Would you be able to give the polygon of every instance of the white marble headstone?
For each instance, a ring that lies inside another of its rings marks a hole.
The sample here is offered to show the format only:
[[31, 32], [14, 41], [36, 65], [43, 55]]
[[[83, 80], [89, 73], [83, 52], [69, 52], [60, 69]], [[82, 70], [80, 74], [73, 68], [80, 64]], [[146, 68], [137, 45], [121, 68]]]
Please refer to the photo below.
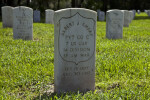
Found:
[[100, 21], [104, 21], [105, 19], [105, 13], [106, 12], [100, 11], [96, 14], [98, 14], [98, 20]]
[[140, 10], [137, 10], [137, 13], [140, 14], [141, 13]]
[[95, 55], [96, 43], [95, 45], [96, 39], [96, 31], [97, 13], [94, 11], [86, 9], [80, 8], [69, 8], [67, 9], [63, 9], [55, 12], [54, 21], [54, 35], [55, 33], [54, 52], [54, 91], [58, 93], [65, 92], [78, 92], [76, 91], [85, 92], [90, 90], [94, 91], [95, 87]]
[[132, 22], [133, 18], [133, 11], [129, 11], [130, 13], [130, 24]]
[[102, 11], [99, 9], [97, 9], [97, 14], [98, 20], [99, 22], [99, 13]]
[[150, 10], [147, 10], [147, 14], [150, 18]]
[[132, 10], [133, 12], [133, 20], [135, 18], [136, 14], [136, 10]]
[[11, 27], [9, 28], [13, 27], [13, 7], [8, 6], [4, 6], [3, 8], [2, 6], [2, 18], [3, 28], [4, 28]]
[[109, 39], [121, 39], [123, 36], [123, 30], [124, 16], [123, 12], [119, 10], [109, 10], [108, 12], [107, 10], [106, 17], [106, 37]]
[[38, 10], [34, 10], [33, 17], [34, 22], [40, 22], [40, 11]]
[[130, 12], [126, 10], [122, 10], [122, 11], [124, 14], [124, 27], [129, 27], [129, 25], [131, 21], [130, 20]]
[[33, 38], [33, 10], [31, 8], [22, 6], [18, 6], [20, 7], [15, 7], [13, 11], [14, 15], [13, 13], [13, 21], [14, 19], [13, 24], [13, 35], [14, 39], [19, 39], [28, 40], [32, 40]]
[[49, 24], [54, 24], [54, 10], [47, 9], [46, 11], [45, 9], [46, 19], [45, 17], [45, 22]]

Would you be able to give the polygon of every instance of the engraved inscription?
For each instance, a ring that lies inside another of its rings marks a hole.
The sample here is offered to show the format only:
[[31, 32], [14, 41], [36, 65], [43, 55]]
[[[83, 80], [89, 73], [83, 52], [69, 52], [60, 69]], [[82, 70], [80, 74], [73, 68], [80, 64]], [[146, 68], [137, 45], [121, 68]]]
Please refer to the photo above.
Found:
[[[60, 25], [59, 38], [59, 52], [61, 57], [64, 61], [71, 62], [75, 63], [76, 65], [80, 63], [80, 62], [84, 62], [88, 60], [92, 57], [95, 50], [95, 31], [94, 29], [95, 25], [95, 21], [93, 19], [87, 18], [86, 18], [82, 16], [78, 13], [77, 13], [71, 17], [65, 18], [63, 18], [59, 21]], [[82, 74], [81, 72], [80, 74]]]
[[112, 27], [111, 28], [111, 33], [120, 33], [121, 28], [120, 21], [119, 19], [112, 19], [111, 22], [110, 22]]
[[90, 67], [88, 66], [84, 66], [86, 67], [73, 67], [75, 68], [70, 67], [66, 67], [65, 66], [63, 75], [64, 77], [77, 76], [90, 75], [91, 73]]

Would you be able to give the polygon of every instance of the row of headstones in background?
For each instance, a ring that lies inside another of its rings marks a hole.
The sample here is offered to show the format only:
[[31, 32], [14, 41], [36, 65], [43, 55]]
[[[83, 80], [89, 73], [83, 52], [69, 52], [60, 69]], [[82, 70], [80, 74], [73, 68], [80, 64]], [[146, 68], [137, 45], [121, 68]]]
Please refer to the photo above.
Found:
[[105, 12], [98, 9], [97, 11], [98, 21], [104, 21], [105, 19]]
[[[12, 27], [13, 25], [13, 16], [12, 18], [13, 14], [13, 11], [14, 7], [7, 6], [3, 6], [5, 7], [2, 7], [2, 20], [4, 29], [6, 27]], [[45, 21], [46, 23], [53, 24], [54, 22], [53, 21], [54, 11], [49, 9], [47, 10], [45, 10], [45, 16], [46, 14]], [[40, 17], [40, 11], [38, 10], [34, 10], [33, 15], [33, 21], [36, 22], [40, 22], [41, 18]]]
[[106, 37], [109, 39], [121, 39], [123, 36], [123, 27], [129, 27], [129, 25], [133, 19], [134, 17], [134, 12], [132, 11], [123, 10], [119, 10], [115, 9], [117, 10], [111, 10], [107, 11], [106, 16]]
[[[52, 24], [54, 24], [53, 18], [54, 16], [54, 10], [47, 9], [46, 11], [45, 9], [45, 23]], [[34, 13], [34, 18], [33, 16], [34, 22], [40, 22], [40, 11], [39, 10], [35, 10]]]
[[[40, 11], [36, 10], [35, 9], [34, 14], [33, 16], [33, 12], [32, 8], [22, 6], [16, 7], [5, 6], [3, 7], [2, 8], [2, 18], [3, 28], [12, 27], [13, 27], [13, 38], [15, 39], [32, 40], [33, 38], [33, 18], [35, 22], [40, 22]], [[55, 22], [53, 21], [54, 11], [52, 10], [48, 10], [44, 11], [46, 12], [46, 23], [52, 24]]]
[[3, 7], [2, 8], [2, 17], [3, 27], [5, 28], [9, 27], [13, 27], [13, 38], [16, 39], [31, 40], [33, 39], [33, 10], [31, 8], [22, 6], [16, 7], [5, 6]]
[[[34, 21], [28, 21], [30, 22], [24, 21], [22, 21], [26, 18], [21, 17], [18, 19], [15, 19], [17, 17], [14, 17], [14, 24], [15, 25], [17, 24], [18, 26], [14, 26], [13, 30], [15, 31], [13, 31], [14, 33], [14, 39], [20, 38], [25, 39], [29, 39], [29, 40], [33, 38], [33, 35], [29, 35], [30, 32], [33, 33], [32, 30], [31, 28], [31, 31], [26, 29], [29, 27], [24, 25], [27, 25], [32, 22]], [[125, 27], [129, 27], [129, 25], [131, 22], [132, 18], [134, 18], [134, 11], [132, 11], [122, 10], [122, 11], [124, 15], [124, 19], [123, 23], [124, 21], [123, 26]], [[52, 24], [54, 23], [52, 19], [54, 18], [50, 16], [54, 16], [54, 12], [53, 10], [49, 10], [49, 9], [45, 11], [46, 15], [46, 23], [50, 23]], [[22, 7], [17, 7], [21, 10], [18, 11], [18, 13], [14, 13], [14, 16], [16, 16], [18, 14], [23, 12], [24, 15], [26, 13], [22, 11], [24, 11], [24, 9], [23, 8], [27, 9], [25, 10], [26, 12], [27, 10], [28, 9], [32, 10], [30, 9], [32, 8]], [[38, 14], [39, 16], [40, 12], [38, 11], [37, 10], [35, 14]], [[19, 20], [21, 22], [19, 23], [15, 23]], [[10, 7], [5, 7], [8, 8], [10, 9]], [[26, 16], [29, 16], [27, 13]], [[22, 15], [23, 16], [21, 13], [20, 16]], [[31, 27], [32, 29], [32, 24]], [[33, 9], [32, 12], [33, 13]], [[33, 14], [31, 15], [33, 16]], [[20, 33], [20, 37], [19, 35]], [[32, 20], [32, 17], [31, 18]]]
[[[54, 16], [54, 10], [47, 9], [46, 11], [45, 9], [45, 23], [52, 24], [54, 24], [53, 18]], [[35, 10], [34, 13], [34, 19], [33, 17], [34, 21], [35, 22], [40, 22], [40, 11], [39, 10]]]
[[[97, 15], [98, 15], [98, 21], [104, 21], [105, 20], [105, 12], [104, 12], [100, 10], [99, 9], [97, 10]], [[127, 12], [127, 10], [125, 11], [125, 16], [129, 17], [130, 16], [130, 22], [134, 19], [136, 11], [133, 10], [133, 11], [129, 11], [129, 12]], [[128, 25], [126, 25], [126, 22], [124, 26], [126, 27], [126, 26], [128, 26]], [[129, 13], [130, 12], [130, 15], [126, 13]], [[125, 18], [125, 19], [129, 19], [129, 18]], [[123, 10], [122, 10], [123, 11]], [[132, 15], [131, 15], [132, 14]], [[128, 15], [129, 15], [129, 16]]]
[[[54, 10], [47, 9], [46, 11], [45, 9], [45, 23], [52, 24], [54, 24], [53, 18], [54, 16]], [[40, 11], [39, 10], [35, 10], [34, 13], [34, 18], [33, 16], [34, 22], [40, 22]]]

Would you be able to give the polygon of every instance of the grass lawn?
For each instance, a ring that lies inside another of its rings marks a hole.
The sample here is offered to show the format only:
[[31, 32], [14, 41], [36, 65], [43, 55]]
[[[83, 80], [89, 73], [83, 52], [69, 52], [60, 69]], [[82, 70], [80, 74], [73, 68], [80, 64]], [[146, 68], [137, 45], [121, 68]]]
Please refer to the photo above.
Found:
[[106, 22], [97, 22], [97, 27], [96, 50], [96, 71], [95, 75], [96, 83], [96, 88], [94, 92], [88, 92], [84, 94], [80, 93], [68, 93], [59, 95], [52, 93], [53, 89], [54, 79], [54, 26], [49, 24], [39, 23], [33, 23], [33, 31], [34, 39], [33, 41], [13, 40], [13, 34], [11, 28], [2, 29], [2, 24], [0, 21], [0, 100], [5, 100], [28, 99], [51, 99], [72, 99], [78, 99], [82, 100], [85, 99], [102, 100], [106, 99], [111, 100], [150, 100], [150, 18], [144, 13], [140, 13], [142, 14], [136, 16], [135, 20], [132, 21], [129, 28], [123, 28], [123, 39], [113, 40], [109, 40], [105, 38], [106, 30]]

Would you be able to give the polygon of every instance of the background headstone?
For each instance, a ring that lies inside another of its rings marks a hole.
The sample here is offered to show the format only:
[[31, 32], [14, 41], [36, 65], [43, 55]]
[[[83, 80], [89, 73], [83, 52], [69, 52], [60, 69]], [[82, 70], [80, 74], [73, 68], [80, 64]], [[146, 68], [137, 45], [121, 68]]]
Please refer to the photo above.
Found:
[[49, 24], [54, 24], [54, 18], [53, 20], [54, 16], [54, 10], [47, 9], [46, 11], [45, 9], [46, 19], [45, 17], [45, 22]]
[[140, 10], [137, 10], [137, 13], [140, 14]]
[[133, 11], [129, 11], [130, 13], [130, 24], [132, 22], [133, 18]]
[[122, 11], [124, 14], [124, 25], [122, 26], [126, 27], [129, 27], [130, 21], [130, 12], [126, 10], [122, 10]]
[[99, 15], [101, 10], [99, 9], [97, 9], [97, 14], [98, 20], [99, 22]]
[[147, 14], [150, 18], [150, 10], [147, 10]]
[[123, 34], [123, 30], [124, 16], [123, 12], [119, 10], [109, 10], [108, 12], [107, 10], [106, 17], [106, 37], [109, 39], [118, 39], [122, 38]]
[[105, 13], [106, 12], [100, 11], [96, 14], [98, 14], [98, 20], [100, 21], [104, 21], [105, 19]]
[[30, 8], [22, 6], [18, 6], [20, 7], [15, 7], [13, 11], [13, 35], [14, 39], [19, 39], [28, 40], [32, 40], [33, 38], [33, 10]]
[[133, 14], [133, 19], [132, 20], [135, 18], [136, 14], [136, 10], [132, 10]]
[[34, 10], [33, 17], [34, 22], [40, 22], [40, 11], [38, 10]]
[[95, 45], [96, 39], [96, 31], [97, 13], [94, 11], [86, 9], [80, 8], [69, 8], [71, 9], [66, 9], [60, 10], [55, 12], [54, 21], [55, 43], [54, 41], [55, 46], [54, 55], [55, 55], [54, 60], [54, 91], [58, 93], [65, 92], [77, 92], [78, 90], [81, 92], [85, 92], [89, 90], [90, 90], [94, 91], [95, 87], [95, 49], [96, 43]]
[[3, 8], [2, 6], [2, 18], [3, 28], [4, 28], [11, 27], [9, 28], [13, 27], [13, 7], [8, 6], [4, 6]]

